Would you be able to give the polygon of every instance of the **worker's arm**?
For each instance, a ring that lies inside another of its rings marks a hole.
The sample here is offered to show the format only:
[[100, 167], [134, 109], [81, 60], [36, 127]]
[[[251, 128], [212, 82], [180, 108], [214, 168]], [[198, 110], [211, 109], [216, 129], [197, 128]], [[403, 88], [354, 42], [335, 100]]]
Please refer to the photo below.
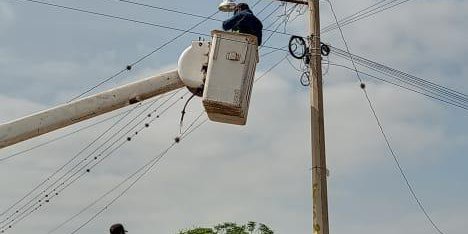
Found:
[[231, 18], [224, 21], [222, 27], [223, 25], [223, 30], [225, 30], [225, 31], [233, 29], [238, 23], [241, 19], [243, 17], [242, 14], [237, 14], [232, 17]]

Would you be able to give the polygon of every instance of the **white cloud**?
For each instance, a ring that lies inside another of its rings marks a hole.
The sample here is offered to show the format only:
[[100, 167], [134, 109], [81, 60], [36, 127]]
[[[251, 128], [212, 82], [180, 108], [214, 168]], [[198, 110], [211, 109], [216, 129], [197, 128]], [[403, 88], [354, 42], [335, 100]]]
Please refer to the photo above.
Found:
[[45, 108], [43, 105], [26, 100], [17, 99], [3, 96], [0, 95], [0, 103], [4, 103], [0, 106], [0, 122], [3, 122], [8, 121], [28, 115]]
[[13, 10], [9, 4], [5, 2], [1, 2], [0, 5], [0, 34], [3, 34], [4, 29], [8, 26], [10, 26], [15, 17], [14, 11]]
[[[83, 232], [105, 233], [112, 222], [124, 222], [131, 233], [175, 233], [180, 229], [198, 225], [211, 225], [224, 221], [240, 221], [254, 220], [267, 223], [280, 233], [310, 233], [310, 135], [308, 94], [306, 89], [299, 86], [295, 72], [285, 66], [281, 66], [255, 85], [248, 125], [244, 127], [208, 123], [170, 152], [148, 176], [97, 219], [84, 228]], [[329, 179], [332, 231], [350, 233], [428, 233], [432, 231], [409, 196], [389, 155], [365, 100], [351, 73], [332, 68], [326, 78], [325, 105], [328, 166], [331, 172]], [[462, 233], [466, 212], [465, 198], [467, 194], [464, 184], [465, 173], [458, 169], [465, 165], [466, 143], [465, 118], [452, 118], [451, 109], [408, 92], [378, 83], [368, 82], [368, 90], [391, 141], [416, 188], [431, 213], [448, 233]], [[430, 57], [436, 50], [427, 52], [426, 56], [420, 56], [413, 42], [425, 39], [424, 47], [440, 46], [444, 40], [430, 37], [430, 27], [419, 20], [430, 17], [421, 14], [431, 12], [442, 18], [441, 23], [453, 18], [461, 23], [439, 25], [449, 31], [464, 31], [463, 2], [447, 1], [432, 5], [421, 3], [401, 6], [398, 11], [389, 12], [350, 27], [345, 32], [350, 41], [352, 52], [365, 55], [393, 66], [409, 69], [433, 61]], [[19, 224], [11, 233], [26, 233], [45, 232], [73, 214], [116, 184], [171, 142], [178, 132], [178, 123], [183, 102], [176, 107], [77, 183], [72, 186], [48, 207]], [[110, 126], [112, 122], [101, 125], [71, 137], [0, 164], [0, 187], [5, 188], [0, 194], [0, 210], [13, 202]], [[62, 61], [45, 55], [41, 64], [16, 72], [40, 76], [51, 75], [46, 92], [66, 99], [70, 94], [53, 85], [58, 79], [48, 67], [61, 66], [56, 72], [61, 76], [93, 70], [112, 71], [119, 53], [105, 53], [97, 46], [94, 51], [79, 51], [91, 56], [87, 62]], [[3, 95], [0, 108], [1, 120], [9, 120], [46, 107], [41, 99], [34, 102]], [[1, 151], [1, 157], [71, 131], [83, 125], [77, 125]], [[338, 14], [346, 15], [373, 1], [336, 2]], [[159, 58], [149, 68], [135, 69], [133, 78], [149, 75], [160, 70], [151, 68], [173, 63]], [[199, 98], [190, 103], [187, 122], [202, 110]], [[104, 205], [102, 204], [75, 221], [71, 227], [75, 227]], [[452, 61], [463, 57], [459, 52], [443, 58]], [[147, 48], [155, 44], [153, 37], [139, 48]], [[446, 42], [459, 45], [460, 39], [448, 37]], [[401, 35], [408, 37], [399, 48], [397, 40]], [[401, 31], [407, 27], [418, 32], [405, 34]], [[260, 66], [268, 69], [269, 61], [265, 59]], [[94, 77], [83, 76], [86, 81], [94, 83]], [[33, 61], [24, 56], [24, 67]], [[447, 13], [433, 12], [437, 8], [446, 9]], [[444, 82], [449, 78], [434, 74]], [[415, 13], [420, 11], [414, 21], [409, 21]], [[127, 47], [127, 41], [114, 47]], [[445, 74], [443, 70], [431, 68], [441, 74]], [[335, 42], [340, 38], [330, 35]], [[456, 132], [451, 124], [458, 125]], [[468, 84], [463, 79], [461, 87]], [[17, 85], [29, 84], [30, 80]], [[61, 229], [58, 233], [68, 233]]]

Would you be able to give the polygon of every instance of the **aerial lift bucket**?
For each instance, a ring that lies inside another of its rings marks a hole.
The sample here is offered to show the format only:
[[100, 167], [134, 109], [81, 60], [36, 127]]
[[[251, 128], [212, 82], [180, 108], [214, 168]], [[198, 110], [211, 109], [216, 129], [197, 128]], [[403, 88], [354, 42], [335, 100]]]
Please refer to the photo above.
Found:
[[258, 61], [258, 51], [257, 38], [252, 35], [214, 30], [212, 33], [212, 42], [207, 42], [199, 41], [194, 43], [184, 52], [179, 60], [179, 74], [186, 85], [193, 90], [197, 88], [203, 88], [203, 92], [202, 99], [204, 107], [210, 120], [217, 122], [239, 125], [245, 125], [248, 113], [251, 94], [256, 68]]
[[207, 73], [203, 95], [203, 104], [210, 120], [218, 122], [240, 125], [245, 125], [246, 123], [254, 77], [258, 60], [258, 53], [257, 38], [253, 35], [230, 32], [218, 31], [212, 31], [212, 43], [210, 51]]

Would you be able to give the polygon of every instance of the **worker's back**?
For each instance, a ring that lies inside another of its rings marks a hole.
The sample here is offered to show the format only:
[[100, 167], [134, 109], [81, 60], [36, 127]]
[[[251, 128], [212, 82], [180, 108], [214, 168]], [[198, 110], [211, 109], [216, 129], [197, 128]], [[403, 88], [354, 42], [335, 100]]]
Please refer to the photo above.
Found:
[[230, 30], [237, 31], [241, 33], [251, 34], [256, 36], [258, 41], [258, 45], [261, 45], [262, 41], [262, 34], [263, 26], [261, 22], [253, 13], [247, 6], [241, 8], [235, 12], [233, 17], [223, 22], [223, 30]]

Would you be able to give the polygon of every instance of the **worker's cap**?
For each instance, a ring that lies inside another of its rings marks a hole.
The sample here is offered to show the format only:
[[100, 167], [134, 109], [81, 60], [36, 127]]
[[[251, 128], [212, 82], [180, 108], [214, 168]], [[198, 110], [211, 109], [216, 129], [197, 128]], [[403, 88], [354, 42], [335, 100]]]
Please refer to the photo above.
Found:
[[241, 10], [243, 10], [250, 9], [248, 4], [246, 3], [238, 3], [236, 7], [236, 9]]
[[122, 224], [118, 223], [119, 224], [113, 224], [110, 228], [110, 234], [125, 234], [127, 232], [124, 228]]

